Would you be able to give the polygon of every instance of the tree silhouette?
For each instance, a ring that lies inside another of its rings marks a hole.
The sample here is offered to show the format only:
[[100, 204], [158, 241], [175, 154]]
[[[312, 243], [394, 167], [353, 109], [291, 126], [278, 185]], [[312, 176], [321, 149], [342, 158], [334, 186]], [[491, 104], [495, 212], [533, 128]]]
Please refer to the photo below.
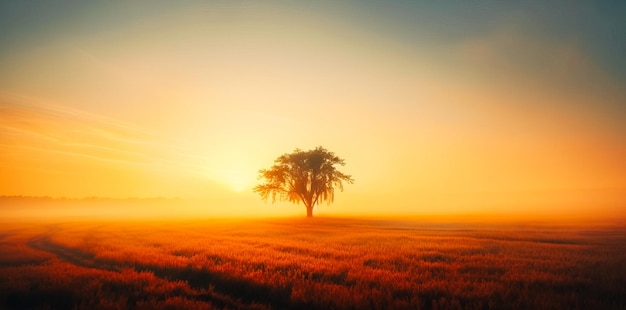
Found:
[[326, 202], [330, 204], [334, 199], [334, 191], [336, 187], [343, 191], [343, 182], [354, 183], [352, 177], [337, 170], [337, 166], [345, 166], [344, 160], [320, 146], [312, 150], [306, 151], [295, 149], [292, 153], [284, 154], [276, 159], [273, 166], [269, 169], [259, 170], [259, 179], [264, 179], [264, 183], [256, 186], [253, 190], [261, 195], [262, 199], [267, 200], [271, 197], [273, 203], [277, 200], [284, 200], [296, 203], [302, 200], [307, 210], [307, 217], [312, 217], [313, 207], [319, 202]]

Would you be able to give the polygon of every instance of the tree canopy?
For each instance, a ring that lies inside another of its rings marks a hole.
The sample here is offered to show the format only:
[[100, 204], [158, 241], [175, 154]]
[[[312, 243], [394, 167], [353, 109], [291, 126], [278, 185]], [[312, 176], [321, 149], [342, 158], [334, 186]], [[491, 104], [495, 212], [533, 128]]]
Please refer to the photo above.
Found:
[[302, 201], [307, 209], [307, 217], [312, 217], [313, 207], [318, 203], [326, 202], [330, 204], [334, 199], [335, 187], [343, 192], [343, 182], [350, 183], [354, 182], [351, 176], [340, 172], [336, 167], [345, 165], [344, 160], [320, 146], [312, 150], [306, 151], [296, 149], [291, 153], [283, 154], [274, 161], [274, 165], [269, 169], [259, 170], [259, 178], [265, 182], [257, 185], [253, 190], [261, 195], [262, 199], [267, 200], [271, 197], [272, 201], [283, 200], [297, 203]]

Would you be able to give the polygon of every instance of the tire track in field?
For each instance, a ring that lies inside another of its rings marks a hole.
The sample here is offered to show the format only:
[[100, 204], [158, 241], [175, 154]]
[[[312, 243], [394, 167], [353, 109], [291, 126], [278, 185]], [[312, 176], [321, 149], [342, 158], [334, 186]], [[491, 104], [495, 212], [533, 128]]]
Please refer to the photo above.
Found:
[[92, 268], [110, 271], [119, 271], [119, 269], [106, 268], [105, 266], [96, 266], [96, 262], [94, 260], [94, 255], [80, 250], [61, 246], [52, 242], [50, 238], [52, 233], [47, 234], [38, 236], [28, 241], [27, 245], [34, 249], [46, 252], [56, 255], [58, 259], [81, 267]]
[[[245, 303], [261, 303], [279, 309], [293, 308], [290, 301], [291, 287], [283, 288], [260, 284], [227, 274], [205, 269], [200, 270], [189, 268], [168, 268], [143, 264], [122, 263], [114, 261], [98, 259], [94, 254], [75, 248], [63, 246], [51, 240], [52, 234], [59, 229], [51, 228], [49, 232], [30, 239], [26, 244], [31, 248], [53, 254], [60, 260], [77, 266], [115, 272], [119, 272], [127, 268], [132, 268], [138, 272], [143, 271], [152, 272], [155, 276], [168, 281], [185, 281], [192, 288], [200, 291], [205, 290], [212, 284], [214, 291], [234, 301], [239, 300]], [[209, 301], [218, 305], [224, 300], [216, 300], [207, 294], [201, 294], [200, 299]]]

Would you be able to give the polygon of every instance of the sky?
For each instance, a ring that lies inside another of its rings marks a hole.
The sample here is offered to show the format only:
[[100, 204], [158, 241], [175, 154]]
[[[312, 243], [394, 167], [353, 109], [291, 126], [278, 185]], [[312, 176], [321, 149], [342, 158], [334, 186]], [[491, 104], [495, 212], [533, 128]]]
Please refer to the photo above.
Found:
[[626, 217], [626, 55], [626, 3], [619, 1], [457, 1], [175, 1], [2, 1], [0, 9], [0, 195], [68, 197], [174, 197], [203, 202], [197, 208], [207, 214], [258, 215], [302, 214], [305, 207], [265, 203], [250, 189], [258, 183], [257, 170], [270, 167], [276, 157], [290, 151], [324, 146], [346, 160], [344, 171], [355, 179], [331, 206], [319, 205], [315, 212], [320, 215], [347, 214], [524, 214]]

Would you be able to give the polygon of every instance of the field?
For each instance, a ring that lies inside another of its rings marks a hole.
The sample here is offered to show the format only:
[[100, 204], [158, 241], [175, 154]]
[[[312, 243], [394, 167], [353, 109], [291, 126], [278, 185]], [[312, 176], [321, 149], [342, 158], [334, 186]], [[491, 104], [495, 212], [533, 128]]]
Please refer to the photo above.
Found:
[[626, 228], [622, 225], [576, 225], [537, 223], [476, 223], [424, 220], [316, 218], [286, 219], [165, 221], [98, 221], [3, 223], [0, 229], [0, 308], [79, 309], [229, 308], [234, 309], [527, 309], [626, 309]]

